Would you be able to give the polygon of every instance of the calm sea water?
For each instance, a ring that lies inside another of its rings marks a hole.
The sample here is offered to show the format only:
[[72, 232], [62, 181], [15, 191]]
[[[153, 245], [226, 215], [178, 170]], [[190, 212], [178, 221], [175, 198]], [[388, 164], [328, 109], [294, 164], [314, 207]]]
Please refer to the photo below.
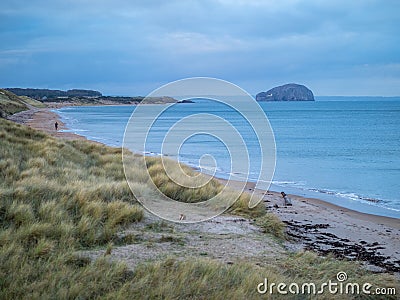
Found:
[[[320, 198], [347, 208], [374, 214], [400, 218], [400, 101], [356, 101], [275, 102], [259, 103], [268, 117], [275, 135], [277, 155], [276, 169], [271, 189], [304, 196]], [[211, 113], [230, 121], [243, 137], [251, 158], [249, 180], [256, 180], [261, 158], [255, 134], [247, 122], [238, 114], [226, 106], [212, 101], [199, 100], [195, 103], [174, 105], [164, 112], [154, 124], [150, 132], [145, 150], [154, 155], [161, 153], [162, 140], [170, 127], [176, 122], [184, 117], [197, 113]], [[113, 146], [121, 146], [126, 124], [135, 106], [94, 106], [92, 107], [69, 107], [56, 110], [71, 131], [97, 141]], [[200, 134], [186, 140], [177, 159], [193, 166], [198, 166], [200, 157], [204, 154], [211, 154], [217, 162], [217, 176], [228, 178], [230, 171], [229, 151], [221, 141], [205, 134]], [[199, 124], [199, 131], [205, 131], [216, 124]]]

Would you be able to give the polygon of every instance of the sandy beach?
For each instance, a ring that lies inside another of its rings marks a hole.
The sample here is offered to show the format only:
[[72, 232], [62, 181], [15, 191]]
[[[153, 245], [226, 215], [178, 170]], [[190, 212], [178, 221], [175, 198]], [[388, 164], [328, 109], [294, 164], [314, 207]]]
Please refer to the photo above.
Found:
[[[312, 250], [324, 255], [331, 253], [337, 257], [363, 261], [370, 270], [377, 272], [388, 272], [400, 274], [400, 219], [390, 218], [362, 213], [334, 205], [318, 199], [306, 198], [294, 195], [288, 195], [292, 202], [293, 206], [285, 206], [281, 194], [274, 192], [255, 190], [262, 197], [266, 207], [269, 211], [279, 216], [287, 226], [287, 233], [289, 240], [287, 247], [294, 250], [307, 249]], [[16, 114], [9, 118], [14, 121], [45, 132], [55, 137], [65, 139], [85, 139], [84, 137], [71, 133], [61, 131], [67, 128], [59, 119], [57, 114], [47, 109], [34, 109]], [[254, 190], [254, 184], [250, 182], [245, 187], [250, 193]], [[54, 125], [57, 121], [59, 125], [59, 131], [55, 130]], [[219, 179], [223, 184], [225, 180]]]
[[[41, 109], [33, 108], [27, 111], [23, 111], [15, 114], [8, 117], [8, 119], [20, 124], [22, 124], [45, 132], [50, 135], [55, 137], [69, 140], [76, 139], [82, 139], [86, 140], [86, 138], [82, 136], [72, 133], [62, 131], [68, 129], [56, 113], [52, 112], [51, 109], [63, 107], [68, 105], [60, 105], [55, 105], [48, 108]], [[55, 125], [56, 121], [58, 124], [58, 130], [55, 130]]]
[[[345, 208], [314, 198], [307, 198], [295, 195], [288, 195], [293, 205], [286, 207], [280, 193], [260, 190], [255, 191], [262, 197], [267, 209], [279, 216], [282, 221], [287, 225], [287, 233], [293, 240], [297, 241], [299, 246], [325, 255], [331, 253], [338, 257], [344, 257], [348, 259], [365, 261], [371, 271], [386, 271], [400, 272], [400, 220], [392, 218], [362, 213]], [[253, 191], [254, 183], [248, 183], [246, 188], [249, 192]]]

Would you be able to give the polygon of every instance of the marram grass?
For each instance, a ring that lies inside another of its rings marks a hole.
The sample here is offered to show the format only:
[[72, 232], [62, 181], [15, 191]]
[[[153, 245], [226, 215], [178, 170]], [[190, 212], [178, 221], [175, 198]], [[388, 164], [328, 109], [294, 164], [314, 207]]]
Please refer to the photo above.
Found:
[[[219, 181], [212, 179], [205, 184], [198, 188], [189, 188], [179, 185], [169, 178], [165, 170], [161, 159], [152, 157], [146, 157], [146, 163], [150, 177], [159, 190], [172, 199], [179, 201], [193, 203], [205, 201], [212, 198], [220, 193], [224, 187]], [[265, 214], [265, 206], [261, 203], [253, 208], [249, 208], [250, 194], [246, 193], [241, 193], [238, 199], [236, 193], [225, 190], [223, 197], [227, 197], [230, 199], [225, 199], [227, 203], [233, 203], [232, 199], [236, 200], [228, 210], [229, 213], [240, 215], [247, 217], [258, 217]], [[189, 186], [191, 182], [184, 182], [187, 178], [178, 172], [179, 167], [190, 176], [207, 176], [205, 175], [196, 173], [189, 167], [169, 159], [164, 159], [164, 164], [168, 164], [175, 173], [173, 174], [173, 178], [187, 186]], [[205, 183], [208, 178], [206, 177]]]
[[279, 238], [284, 238], [285, 236], [285, 227], [283, 222], [275, 215], [271, 213], [266, 213], [266, 214], [256, 219], [256, 225], [258, 225], [264, 233], [268, 233]]
[[75, 254], [77, 250], [106, 245], [116, 237], [116, 233], [124, 226], [140, 221], [143, 217], [143, 211], [134, 198], [125, 180], [122, 168], [120, 149], [115, 149], [83, 141], [61, 141], [29, 128], [0, 119], [0, 284], [0, 298], [5, 299], [36, 298], [56, 298], [85, 296], [91, 296], [87, 291], [89, 286], [101, 290], [92, 292], [98, 295], [115, 288], [114, 284], [127, 267], [100, 261], [93, 263], [79, 259]]

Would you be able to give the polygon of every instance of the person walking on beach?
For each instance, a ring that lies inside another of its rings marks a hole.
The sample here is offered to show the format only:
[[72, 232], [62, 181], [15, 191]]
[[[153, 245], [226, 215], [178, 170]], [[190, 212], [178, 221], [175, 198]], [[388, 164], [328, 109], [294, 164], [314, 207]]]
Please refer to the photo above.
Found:
[[58, 122], [55, 122], [54, 126], [55, 124], [55, 129], [57, 132], [58, 128]]
[[286, 193], [282, 191], [281, 193], [282, 197], [284, 200], [284, 205], [287, 206], [292, 206], [291, 200], [288, 198]]

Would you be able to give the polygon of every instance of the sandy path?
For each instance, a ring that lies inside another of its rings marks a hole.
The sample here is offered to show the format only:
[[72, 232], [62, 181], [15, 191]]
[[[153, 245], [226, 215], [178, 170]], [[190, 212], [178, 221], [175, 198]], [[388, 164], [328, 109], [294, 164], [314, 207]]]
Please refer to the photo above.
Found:
[[[271, 260], [282, 259], [288, 250], [280, 242], [261, 232], [259, 228], [252, 224], [253, 221], [239, 217], [223, 215], [210, 220], [198, 223], [182, 224], [166, 222], [146, 212], [144, 220], [121, 233], [121, 237], [128, 236], [135, 236], [134, 241], [124, 246], [114, 245], [110, 258], [118, 261], [123, 259], [131, 269], [144, 261], [167, 258], [172, 256], [179, 259], [194, 257], [206, 257], [214, 259], [230, 264], [240, 261], [252, 262], [258, 265], [267, 265]], [[83, 256], [88, 256], [93, 259], [104, 255], [105, 250], [83, 251]]]

